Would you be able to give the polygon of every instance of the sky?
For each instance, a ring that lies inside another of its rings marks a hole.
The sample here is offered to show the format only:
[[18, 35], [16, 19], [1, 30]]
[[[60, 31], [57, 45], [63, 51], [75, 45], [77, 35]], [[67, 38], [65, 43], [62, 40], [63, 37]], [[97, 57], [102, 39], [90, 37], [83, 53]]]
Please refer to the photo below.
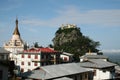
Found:
[[101, 45], [98, 48], [98, 49], [106, 51], [112, 50], [113, 51], [120, 51], [120, 36], [119, 38], [120, 32], [120, 0], [0, 0], [0, 46], [2, 47], [4, 43], [9, 41], [11, 39], [15, 26], [15, 22], [16, 18], [18, 18], [19, 24], [19, 29], [21, 36], [21, 37], [23, 40], [24, 41], [31, 45], [36, 42], [38, 42], [38, 44], [45, 47], [49, 45], [49, 44], [53, 44], [52, 40], [55, 36], [55, 33], [62, 24], [75, 24], [80, 28], [83, 35], [87, 36], [93, 40], [95, 41], [99, 41]]

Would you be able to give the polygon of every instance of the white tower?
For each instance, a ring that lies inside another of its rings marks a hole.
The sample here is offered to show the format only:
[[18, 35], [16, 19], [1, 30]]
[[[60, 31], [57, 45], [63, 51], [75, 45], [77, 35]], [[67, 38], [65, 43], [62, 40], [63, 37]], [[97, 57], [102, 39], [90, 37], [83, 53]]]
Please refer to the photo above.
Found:
[[20, 33], [18, 27], [18, 19], [16, 19], [15, 24], [16, 22], [16, 26], [11, 39], [6, 43], [5, 43], [3, 47], [7, 50], [11, 52], [11, 58], [16, 55], [19, 51], [23, 51], [24, 49], [24, 43], [21, 38], [20, 35]]

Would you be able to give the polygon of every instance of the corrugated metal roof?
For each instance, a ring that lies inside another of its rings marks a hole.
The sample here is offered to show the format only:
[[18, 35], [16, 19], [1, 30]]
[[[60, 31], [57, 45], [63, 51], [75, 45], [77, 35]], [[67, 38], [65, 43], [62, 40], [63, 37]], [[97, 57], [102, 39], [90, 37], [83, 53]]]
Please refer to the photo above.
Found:
[[3, 48], [0, 48], [0, 53], [11, 53]]
[[58, 65], [46, 66], [40, 68], [44, 69], [48, 74], [49, 72], [49, 76], [46, 75], [46, 77], [47, 79], [57, 77], [70, 75], [75, 74], [81, 73], [89, 71], [90, 70], [86, 70], [86, 69], [79, 66], [75, 63], [71, 63], [67, 64], [60, 64]]
[[63, 78], [52, 79], [55, 80], [73, 80], [73, 79], [66, 77], [61, 77]]
[[105, 59], [109, 58], [103, 55], [83, 55], [85, 56], [81, 56], [89, 59]]
[[22, 77], [26, 77], [32, 79], [44, 79], [46, 72], [43, 70], [32, 70], [34, 71], [29, 71], [22, 74]]
[[80, 66], [94, 68], [104, 68], [109, 67], [117, 65], [116, 64], [106, 61], [105, 61], [101, 59], [90, 59], [86, 62], [82, 62], [81, 61]]
[[[69, 64], [65, 64], [53, 65], [40, 67], [41, 69], [45, 71], [45, 75], [44, 79], [50, 79], [60, 77], [62, 77], [75, 74], [86, 72], [90, 71], [90, 70], [83, 68], [77, 65], [79, 64], [75, 63], [67, 63]], [[23, 73], [23, 76], [26, 76], [33, 79], [39, 79], [42, 77], [40, 75], [42, 75], [44, 74], [39, 72], [42, 70], [37, 69], [39, 70], [33, 70], [31, 74], [32, 75], [24, 75]], [[29, 72], [28, 74], [30, 74]], [[39, 77], [38, 76], [39, 74]]]

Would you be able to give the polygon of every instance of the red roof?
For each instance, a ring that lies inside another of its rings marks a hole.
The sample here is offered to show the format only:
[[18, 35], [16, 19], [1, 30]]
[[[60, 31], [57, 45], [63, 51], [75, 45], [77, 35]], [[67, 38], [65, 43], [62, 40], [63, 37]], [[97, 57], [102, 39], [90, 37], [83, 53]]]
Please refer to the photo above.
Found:
[[53, 53], [58, 52], [50, 48], [30, 48], [32, 49], [24, 50], [24, 52], [33, 52], [37, 53], [41, 52], [46, 53]]
[[53, 52], [58, 52], [50, 48], [40, 48], [38, 49], [42, 52], [50, 52], [48, 53]]

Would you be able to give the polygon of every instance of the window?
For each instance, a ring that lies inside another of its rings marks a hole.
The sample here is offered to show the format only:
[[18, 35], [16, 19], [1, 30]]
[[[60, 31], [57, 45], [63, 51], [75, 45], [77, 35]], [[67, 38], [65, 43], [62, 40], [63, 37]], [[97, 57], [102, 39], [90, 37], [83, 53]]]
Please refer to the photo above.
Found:
[[21, 57], [24, 58], [24, 54], [22, 54]]
[[86, 80], [88, 76], [86, 72], [85, 74], [85, 78]]
[[35, 59], [38, 59], [38, 55], [35, 55]]
[[31, 58], [31, 55], [29, 53], [28, 58]]
[[36, 63], [35, 61], [34, 66], [37, 66], [37, 62]]
[[81, 79], [83, 78], [81, 74], [80, 76], [80, 80], [83, 80]]
[[104, 74], [106, 71], [107, 70], [103, 70]]
[[96, 76], [96, 70], [94, 70], [94, 76]]
[[21, 68], [21, 72], [24, 72], [24, 70], [25, 69]]
[[64, 57], [64, 61], [67, 61], [67, 57]]
[[41, 66], [44, 66], [44, 62], [41, 62]]
[[44, 59], [44, 55], [41, 55], [41, 59]]
[[28, 66], [32, 65], [30, 64], [32, 63], [28, 62]]
[[28, 69], [28, 72], [32, 70]]
[[7, 54], [6, 57], [7, 61], [9, 58], [9, 56]]
[[24, 65], [24, 62], [21, 62], [21, 65]]

